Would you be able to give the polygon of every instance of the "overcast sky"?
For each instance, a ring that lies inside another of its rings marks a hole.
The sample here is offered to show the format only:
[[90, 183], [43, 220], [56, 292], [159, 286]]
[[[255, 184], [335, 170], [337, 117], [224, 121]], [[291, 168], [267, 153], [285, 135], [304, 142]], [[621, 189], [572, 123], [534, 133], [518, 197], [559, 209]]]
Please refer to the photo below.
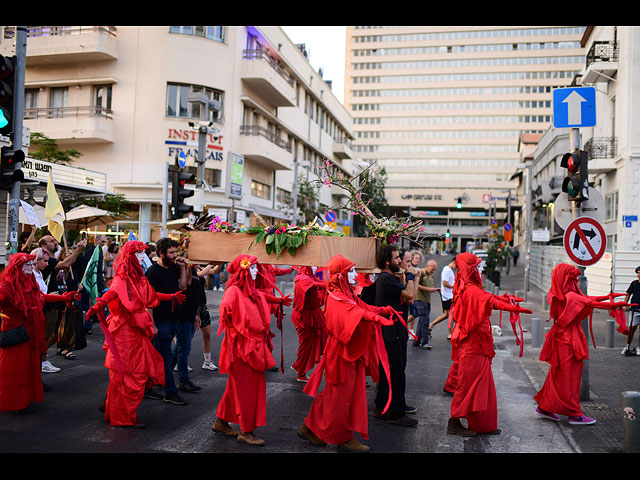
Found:
[[344, 100], [344, 78], [345, 56], [346, 26], [282, 26], [282, 28], [294, 44], [304, 43], [309, 54], [310, 63], [316, 72], [323, 68], [323, 79], [332, 81], [332, 92], [342, 104]]

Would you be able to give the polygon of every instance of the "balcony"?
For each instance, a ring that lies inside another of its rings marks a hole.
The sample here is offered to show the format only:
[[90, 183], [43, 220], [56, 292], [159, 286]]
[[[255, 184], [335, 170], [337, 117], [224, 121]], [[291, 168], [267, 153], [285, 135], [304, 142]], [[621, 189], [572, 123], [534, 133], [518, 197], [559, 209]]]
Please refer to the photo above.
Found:
[[24, 109], [24, 116], [25, 125], [29, 126], [32, 132], [40, 132], [52, 139], [63, 141], [69, 140], [80, 143], [111, 143], [115, 141], [114, 135], [113, 112], [98, 106], [86, 106], [82, 107], [66, 107], [44, 108]]
[[271, 105], [275, 107], [291, 107], [295, 106], [295, 98], [294, 79], [264, 50], [259, 49], [257, 50], [243, 50], [243, 61], [241, 65], [241, 78], [243, 82]]
[[594, 42], [586, 56], [586, 68], [582, 80], [583, 84], [589, 84], [601, 82], [609, 82], [612, 77], [614, 77], [618, 70], [618, 44], [611, 41], [599, 41]]
[[344, 137], [338, 137], [334, 139], [333, 148], [333, 152], [336, 157], [340, 159], [354, 159], [353, 152], [351, 146], [351, 139]]
[[112, 60], [117, 59], [117, 32], [115, 27], [111, 26], [28, 26], [27, 31], [27, 66], [46, 65], [56, 65], [68, 63], [80, 63]]
[[604, 174], [614, 170], [616, 170], [615, 158], [617, 154], [617, 137], [595, 137], [597, 138], [592, 138], [585, 142], [584, 149], [589, 155], [588, 169], [590, 174]]
[[273, 170], [291, 170], [293, 166], [292, 145], [265, 128], [257, 125], [241, 125], [240, 132], [239, 153], [248, 159]]

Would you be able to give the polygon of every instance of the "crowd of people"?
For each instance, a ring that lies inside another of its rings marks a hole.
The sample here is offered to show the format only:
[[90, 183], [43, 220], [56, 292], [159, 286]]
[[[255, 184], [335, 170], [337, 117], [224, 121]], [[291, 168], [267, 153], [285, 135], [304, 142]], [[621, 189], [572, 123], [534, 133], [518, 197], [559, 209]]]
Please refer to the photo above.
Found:
[[[435, 285], [436, 260], [429, 260], [423, 268], [420, 251], [404, 251], [393, 245], [382, 245], [377, 252], [377, 274], [358, 273], [352, 260], [336, 254], [325, 266], [281, 268], [260, 264], [255, 256], [240, 254], [227, 266], [224, 291], [219, 310], [218, 334], [222, 340], [217, 367], [211, 357], [211, 317], [206, 305], [205, 284], [209, 278], [219, 282], [222, 265], [197, 266], [186, 262], [176, 241], [165, 237], [150, 245], [133, 239], [115, 247], [99, 236], [91, 246], [82, 238], [68, 254], [51, 235], [46, 235], [29, 251], [30, 237], [20, 253], [14, 254], [0, 277], [0, 301], [2, 344], [0, 351], [0, 411], [29, 412], [31, 403], [43, 401], [43, 373], [56, 373], [60, 368], [51, 364], [47, 351], [55, 344], [61, 358], [73, 360], [96, 322], [102, 327], [109, 384], [100, 411], [112, 426], [145, 428], [136, 412], [143, 398], [155, 398], [174, 405], [188, 404], [180, 393], [201, 390], [190, 378], [189, 359], [195, 330], [202, 331], [203, 368], [227, 375], [226, 387], [216, 410], [212, 431], [256, 447], [266, 443], [255, 431], [267, 423], [265, 371], [277, 370], [272, 327], [282, 330], [283, 307], [293, 305], [292, 320], [300, 343], [291, 367], [313, 402], [297, 434], [315, 445], [336, 444], [339, 450], [362, 453], [370, 449], [355, 438], [368, 439], [367, 389], [370, 379], [376, 386], [373, 417], [401, 427], [417, 427], [416, 408], [406, 403], [407, 345], [429, 350], [432, 329], [446, 319], [452, 364], [443, 391], [452, 396], [451, 414], [445, 430], [453, 436], [498, 435], [496, 394], [491, 368], [494, 349], [490, 318], [492, 310], [508, 311], [513, 316], [532, 312], [520, 306], [521, 299], [487, 293], [482, 286], [479, 258], [471, 253], [458, 254], [441, 271], [439, 287]], [[575, 267], [561, 264], [555, 268], [548, 298], [554, 324], [539, 358], [552, 364], [546, 382], [536, 397], [538, 415], [556, 421], [565, 414], [572, 424], [590, 424], [596, 421], [582, 414], [579, 399], [579, 379], [588, 348], [583, 331], [575, 325], [594, 308], [613, 310], [630, 307], [637, 295], [631, 286], [623, 303], [614, 301], [615, 293], [606, 297], [588, 297], [579, 291]], [[80, 281], [95, 249], [99, 249], [98, 299], [92, 299]], [[276, 276], [295, 272], [294, 299], [277, 290]], [[431, 321], [431, 304], [440, 295], [444, 313]], [[628, 333], [630, 343], [635, 328]]]

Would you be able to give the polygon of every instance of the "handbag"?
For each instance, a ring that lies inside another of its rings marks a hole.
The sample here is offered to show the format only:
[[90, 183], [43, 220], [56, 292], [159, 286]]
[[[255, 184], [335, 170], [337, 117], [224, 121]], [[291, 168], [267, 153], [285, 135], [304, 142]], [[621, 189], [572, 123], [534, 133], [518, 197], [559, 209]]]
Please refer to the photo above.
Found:
[[0, 348], [7, 348], [19, 344], [26, 342], [30, 339], [25, 327], [23, 325], [7, 331], [0, 332]]

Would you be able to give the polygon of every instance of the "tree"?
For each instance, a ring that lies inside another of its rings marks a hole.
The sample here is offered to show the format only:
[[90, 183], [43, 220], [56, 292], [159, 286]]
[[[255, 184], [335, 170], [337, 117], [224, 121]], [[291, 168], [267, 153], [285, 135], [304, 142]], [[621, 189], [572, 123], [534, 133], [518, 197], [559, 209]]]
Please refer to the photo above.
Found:
[[[361, 184], [361, 192], [362, 198], [369, 202], [367, 205], [372, 214], [377, 217], [384, 217], [388, 216], [389, 209], [389, 205], [386, 198], [384, 189], [387, 181], [387, 174], [384, 167], [381, 167], [376, 170], [366, 172]], [[366, 222], [357, 221], [355, 228], [357, 236], [364, 236], [367, 229]]]
[[58, 164], [69, 164], [82, 155], [82, 153], [73, 149], [61, 150], [58, 146], [56, 141], [47, 137], [43, 134], [38, 132], [32, 132], [30, 135], [30, 141], [31, 147], [36, 147], [37, 151], [29, 151], [29, 157]]

